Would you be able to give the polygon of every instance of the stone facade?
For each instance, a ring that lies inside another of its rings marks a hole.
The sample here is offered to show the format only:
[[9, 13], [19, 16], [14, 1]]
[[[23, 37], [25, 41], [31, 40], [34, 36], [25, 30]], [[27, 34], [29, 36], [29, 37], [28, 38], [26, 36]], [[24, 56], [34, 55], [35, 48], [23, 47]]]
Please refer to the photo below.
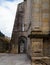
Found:
[[[27, 1], [20, 3], [18, 6], [17, 13], [16, 14], [14, 26], [12, 36], [11, 42], [12, 46], [12, 51], [10, 52], [14, 53], [18, 53], [18, 45], [19, 39], [22, 35], [23, 36], [27, 37], [27, 31], [25, 31], [24, 27], [25, 25], [23, 21], [24, 21], [25, 9], [26, 5], [25, 7], [26, 2]], [[13, 51], [13, 49], [15, 50], [17, 51]]]
[[[50, 22], [50, 0], [23, 0], [25, 1], [21, 3], [18, 5], [17, 14], [16, 12], [15, 22], [13, 30], [11, 42], [12, 46], [12, 52], [15, 53], [19, 53], [21, 49], [22, 49], [22, 50], [27, 52], [27, 54], [31, 57], [32, 61], [32, 65], [50, 65], [50, 61], [49, 63], [50, 59], [50, 24], [49, 26]], [[24, 46], [24, 50], [23, 49]]]

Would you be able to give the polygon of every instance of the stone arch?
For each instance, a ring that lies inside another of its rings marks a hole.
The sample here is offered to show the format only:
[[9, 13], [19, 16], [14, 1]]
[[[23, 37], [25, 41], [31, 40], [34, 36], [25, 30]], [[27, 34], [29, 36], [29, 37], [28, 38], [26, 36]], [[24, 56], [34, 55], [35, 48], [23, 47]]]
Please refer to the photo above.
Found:
[[27, 43], [27, 37], [23, 36], [20, 36], [18, 39], [18, 53], [26, 53]]

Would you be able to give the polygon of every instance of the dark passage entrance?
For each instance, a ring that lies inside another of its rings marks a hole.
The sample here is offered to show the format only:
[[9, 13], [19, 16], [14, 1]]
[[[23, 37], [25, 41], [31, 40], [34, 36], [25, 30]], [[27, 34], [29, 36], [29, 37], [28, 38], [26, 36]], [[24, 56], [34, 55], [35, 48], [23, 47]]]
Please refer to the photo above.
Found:
[[27, 38], [24, 36], [20, 36], [22, 37], [19, 37], [18, 49], [18, 53], [26, 53], [27, 42]]

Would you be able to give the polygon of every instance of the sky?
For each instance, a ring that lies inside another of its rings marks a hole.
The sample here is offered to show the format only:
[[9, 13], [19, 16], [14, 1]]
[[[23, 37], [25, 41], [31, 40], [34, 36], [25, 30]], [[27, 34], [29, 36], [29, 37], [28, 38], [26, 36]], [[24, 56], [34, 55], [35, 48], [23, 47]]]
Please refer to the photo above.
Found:
[[0, 0], [0, 30], [4, 35], [5, 33], [5, 36], [11, 37], [13, 28], [15, 17], [17, 9], [18, 2], [19, 3], [23, 1], [24, 0]]

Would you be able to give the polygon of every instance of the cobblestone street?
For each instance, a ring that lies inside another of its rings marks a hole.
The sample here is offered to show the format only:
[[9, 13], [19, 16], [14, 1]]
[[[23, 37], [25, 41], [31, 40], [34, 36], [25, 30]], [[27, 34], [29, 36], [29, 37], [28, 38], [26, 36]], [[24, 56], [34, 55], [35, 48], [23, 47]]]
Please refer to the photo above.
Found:
[[31, 65], [31, 63], [26, 54], [18, 54], [20, 55], [16, 54], [0, 54], [0, 65]]

